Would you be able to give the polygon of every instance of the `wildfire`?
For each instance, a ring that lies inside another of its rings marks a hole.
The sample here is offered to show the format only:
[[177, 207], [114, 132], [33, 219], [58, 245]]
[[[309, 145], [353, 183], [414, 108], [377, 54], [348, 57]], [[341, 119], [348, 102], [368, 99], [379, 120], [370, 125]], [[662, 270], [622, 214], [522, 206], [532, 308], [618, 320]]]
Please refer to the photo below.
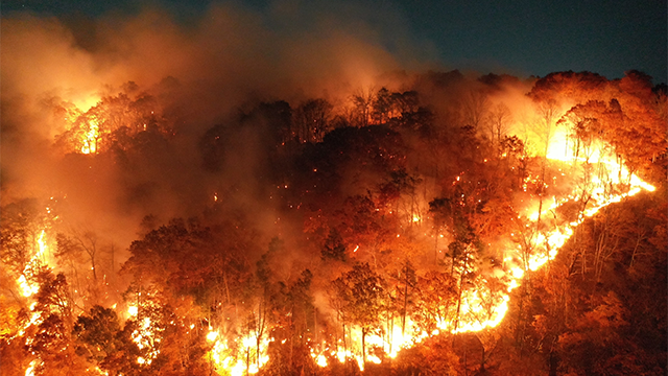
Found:
[[[556, 137], [549, 147], [547, 156], [549, 160], [595, 165], [598, 169], [598, 175], [590, 178], [590, 206], [585, 208], [575, 221], [559, 225], [554, 224], [552, 229], [538, 233], [530, 239], [532, 252], [522, 265], [516, 265], [515, 260], [522, 259], [522, 249], [518, 247], [507, 251], [504, 260], [510, 266], [505, 273], [508, 279], [506, 290], [494, 299], [483, 280], [476, 284], [477, 288], [462, 291], [461, 304], [461, 315], [456, 325], [450, 320], [438, 319], [435, 326], [439, 329], [430, 333], [424, 332], [414, 332], [412, 324], [406, 326], [407, 330], [404, 334], [400, 325], [395, 325], [387, 329], [384, 336], [369, 335], [365, 338], [369, 348], [381, 349], [390, 358], [395, 357], [400, 349], [408, 348], [430, 336], [437, 335], [442, 331], [453, 333], [476, 332], [499, 325], [508, 311], [511, 291], [519, 286], [527, 272], [537, 270], [556, 257], [559, 250], [575, 232], [575, 228], [587, 218], [593, 216], [604, 207], [645, 190], [654, 191], [655, 187], [645, 182], [636, 175], [632, 174], [609, 153], [602, 143], [586, 158], [579, 156], [570, 148], [566, 137]], [[331, 355], [342, 363], [353, 359], [363, 371], [365, 362], [378, 363], [382, 361], [377, 355], [369, 354], [363, 357], [359, 348], [345, 349], [339, 345], [336, 350], [331, 351]], [[552, 212], [567, 203], [580, 200], [577, 194], [578, 187], [572, 193], [561, 199], [554, 197], [542, 209], [543, 213]], [[530, 221], [528, 227], [535, 225], [540, 218], [538, 207], [526, 213], [525, 217]], [[312, 351], [311, 356], [320, 367], [328, 366], [327, 359], [323, 353]], [[626, 193], [613, 194], [609, 186], [626, 186]], [[353, 338], [353, 343], [361, 343], [361, 338]], [[489, 301], [495, 302], [493, 306], [484, 306]], [[417, 216], [413, 216], [414, 223], [421, 219]], [[461, 180], [458, 175], [455, 183]]]
[[[46, 239], [46, 229], [43, 229], [38, 237], [36, 250], [30, 260], [26, 265], [22, 274], [18, 277], [17, 282], [23, 296], [29, 298], [38, 292], [40, 288], [39, 284], [34, 279], [38, 270], [43, 267], [49, 267], [47, 261], [49, 256], [48, 253], [49, 251]], [[28, 327], [39, 324], [42, 320], [42, 315], [38, 312], [33, 312], [30, 317], [30, 320], [18, 331], [18, 335], [23, 335]], [[33, 301], [30, 306], [30, 311], [33, 311], [37, 303]]]
[[[164, 330], [160, 328], [156, 328], [150, 317], [142, 316], [147, 306], [153, 305], [152, 301], [146, 297], [143, 297], [141, 305], [130, 305], [127, 311], [131, 318], [136, 320], [136, 328], [131, 334], [132, 341], [136, 344], [138, 349], [142, 351], [142, 355], [137, 358], [137, 363], [141, 365], [150, 365], [153, 361], [160, 354], [159, 345], [161, 341], [160, 333]], [[141, 292], [138, 296], [142, 297]]]
[[86, 154], [95, 154], [98, 148], [99, 134], [99, 124], [97, 119], [94, 117], [88, 121], [88, 131], [84, 135], [82, 141], [81, 153]]
[[[353, 362], [363, 371], [366, 364], [384, 362], [384, 357], [395, 358], [400, 350], [409, 348], [429, 337], [445, 332], [454, 333], [476, 332], [499, 325], [508, 311], [511, 291], [520, 285], [527, 272], [535, 271], [557, 256], [558, 251], [574, 233], [576, 227], [606, 206], [638, 193], [643, 190], [654, 191], [654, 187], [632, 174], [614, 158], [600, 151], [590, 154], [587, 159], [576, 157], [569, 148], [559, 145], [549, 149], [548, 160], [590, 164], [598, 167], [598, 175], [589, 179], [590, 200], [577, 219], [568, 223], [552, 224], [552, 229], [538, 232], [530, 238], [531, 254], [525, 256], [519, 246], [504, 253], [506, 288], [494, 295], [483, 277], [476, 277], [474, 289], [460, 287], [461, 295], [458, 319], [454, 320], [450, 317], [437, 318], [431, 331], [420, 330], [408, 316], [404, 325], [393, 323], [384, 327], [380, 334], [369, 333], [365, 337], [365, 351], [361, 347], [361, 328], [352, 328], [333, 348], [326, 344], [311, 346], [311, 357], [319, 367], [327, 367], [330, 361]], [[235, 376], [257, 374], [269, 361], [268, 348], [273, 339], [260, 336], [253, 332], [233, 340], [221, 336], [217, 329], [210, 327], [205, 339], [211, 344], [209, 356], [219, 373]], [[142, 316], [142, 305], [129, 305], [127, 312], [130, 318], [136, 321], [136, 328], [130, 336], [141, 352], [136, 361], [138, 365], [149, 366], [160, 353], [160, 329], [156, 328], [150, 317]], [[39, 285], [33, 281], [36, 270], [45, 263], [48, 251], [46, 228], [39, 233], [36, 242], [35, 251], [17, 281], [22, 295], [27, 298], [39, 292]], [[562, 198], [552, 197], [541, 206], [544, 213], [553, 212], [565, 204], [579, 200], [579, 188], [575, 188], [572, 193]], [[99, 127], [93, 119], [80, 151], [85, 154], [96, 153], [99, 136]], [[527, 227], [533, 227], [539, 220], [540, 216], [536, 207], [519, 216], [527, 220]], [[40, 359], [34, 359], [26, 370], [26, 375], [33, 375]], [[39, 324], [41, 316], [36, 312], [26, 327]], [[613, 194], [612, 185], [626, 187], [626, 193]], [[416, 223], [423, 221], [419, 215], [412, 215], [411, 220]], [[148, 297], [143, 296], [143, 304], [153, 304]], [[219, 198], [216, 191], [213, 197], [215, 202]], [[357, 244], [353, 253], [360, 249]]]
[[[45, 320], [41, 311], [36, 311], [37, 301], [32, 300], [35, 294], [39, 292], [40, 286], [36, 279], [38, 273], [44, 269], [53, 269], [49, 263], [52, 259], [52, 255], [49, 247], [47, 235], [48, 225], [44, 224], [33, 244], [31, 254], [23, 269], [21, 275], [15, 280], [22, 296], [30, 301], [29, 308], [29, 319], [17, 331], [12, 338], [24, 336], [28, 328], [41, 324]], [[34, 376], [37, 368], [43, 363], [39, 357], [32, 360], [24, 372], [26, 376]], [[47, 206], [46, 210], [47, 216], [52, 211]], [[29, 338], [26, 343], [33, 339]]]
[[216, 366], [217, 370], [223, 371], [232, 376], [239, 376], [258, 373], [261, 368], [270, 360], [267, 351], [269, 343], [274, 341], [271, 339], [263, 338], [259, 339], [256, 335], [250, 334], [234, 342], [230, 345], [227, 340], [220, 338], [219, 333], [211, 328], [206, 337], [208, 341], [214, 343], [210, 352], [211, 358]]
[[33, 376], [36, 374], [34, 373], [38, 362], [38, 360], [33, 360], [29, 365], [27, 369], [26, 368], [25, 376]]
[[[591, 180], [596, 184], [591, 193], [591, 201], [594, 205], [584, 210], [577, 220], [559, 226], [555, 226], [552, 230], [537, 234], [532, 240], [532, 248], [537, 249], [545, 248], [549, 252], [534, 252], [526, 262], [527, 270], [520, 266], [513, 266], [507, 273], [511, 278], [508, 288], [509, 292], [518, 286], [526, 271], [535, 271], [557, 256], [558, 251], [574, 233], [575, 228], [587, 218], [592, 216], [605, 207], [613, 203], [619, 202], [625, 197], [632, 196], [643, 190], [654, 191], [655, 187], [643, 181], [637, 176], [632, 174], [611, 155], [606, 155], [605, 150], [602, 143], [588, 159], [577, 157], [572, 149], [568, 147], [567, 139], [562, 138], [550, 145], [547, 158], [552, 160], [569, 161], [602, 165], [605, 169], [598, 170], [608, 172], [605, 178], [598, 177]], [[468, 323], [456, 332], [469, 331], [477, 331], [487, 327], [494, 327], [500, 323], [508, 309], [508, 295], [503, 295], [503, 301], [494, 310], [495, 319], [479, 323]], [[568, 202], [578, 200], [578, 196], [574, 193], [561, 200], [552, 199], [552, 203], [543, 210], [547, 212], [556, 209]], [[619, 194], [611, 194], [604, 188], [607, 184], [628, 184], [628, 192]], [[509, 262], [513, 257], [521, 257], [521, 250], [517, 249], [504, 259]], [[537, 209], [526, 216], [535, 222], [540, 217]]]
[[[568, 139], [563, 131], [550, 145], [546, 156], [548, 160], [595, 166], [596, 173], [588, 173], [586, 187], [576, 187], [570, 194], [560, 197], [543, 198], [538, 208], [530, 208], [517, 219], [526, 219], [528, 228], [539, 228], [542, 214], [555, 211], [567, 204], [580, 200], [580, 192], [586, 188], [590, 199], [574, 221], [563, 223], [543, 223], [543, 227], [529, 238], [529, 252], [519, 246], [506, 250], [503, 258], [505, 266], [503, 273], [506, 288], [494, 293], [482, 275], [474, 280], [475, 289], [464, 288], [461, 279], [458, 285], [460, 296], [456, 321], [449, 317], [436, 317], [431, 331], [423, 330], [408, 316], [403, 324], [393, 322], [385, 325], [379, 334], [369, 333], [364, 335], [364, 349], [360, 345], [362, 341], [362, 328], [351, 328], [338, 343], [311, 346], [310, 356], [319, 367], [327, 367], [330, 361], [355, 362], [362, 372], [367, 363], [381, 364], [385, 357], [395, 358], [400, 350], [409, 348], [429, 337], [444, 333], [476, 332], [499, 326], [509, 309], [510, 293], [521, 284], [528, 272], [535, 271], [556, 257], [560, 248], [570, 239], [579, 225], [605, 207], [644, 190], [655, 191], [654, 187], [633, 174], [600, 142], [594, 143], [586, 156], [576, 153], [570, 146]], [[269, 361], [268, 348], [273, 339], [252, 331], [235, 339], [226, 338], [216, 328], [210, 327], [205, 339], [210, 343], [209, 356], [217, 371], [234, 376], [257, 374]], [[138, 303], [128, 307], [129, 320], [136, 320], [136, 326], [130, 337], [141, 352], [136, 361], [139, 365], [150, 366], [160, 353], [161, 330], [148, 316], [142, 316], [143, 307]], [[23, 296], [29, 298], [38, 293], [40, 286], [34, 281], [38, 268], [49, 265], [46, 261], [49, 251], [46, 226], [37, 237], [33, 255], [16, 281]], [[100, 123], [95, 116], [87, 118], [87, 128], [76, 144], [82, 154], [94, 154], [99, 151]], [[25, 327], [18, 332], [20, 336], [30, 325], [37, 325], [42, 319], [40, 313], [34, 313]], [[524, 182], [524, 191], [532, 184], [545, 184], [536, 176], [529, 176]], [[33, 359], [26, 370], [25, 375], [34, 375], [40, 359]], [[410, 223], [421, 223], [425, 221], [419, 214], [410, 214]], [[142, 304], [151, 305], [150, 298], [144, 296]], [[214, 203], [220, 200], [219, 193], [213, 192]], [[625, 193], [615, 193], [614, 187], [624, 189]], [[356, 253], [360, 247], [357, 243], [352, 252]], [[550, 177], [550, 185], [558, 179]], [[453, 185], [461, 181], [458, 175]], [[460, 274], [474, 270], [459, 270]], [[439, 307], [445, 312], [448, 307]]]
[[48, 248], [45, 238], [45, 230], [42, 230], [37, 240], [37, 250], [26, 265], [21, 276], [19, 276], [17, 282], [21, 290], [22, 295], [25, 297], [29, 297], [35, 294], [39, 291], [39, 285], [33, 280], [36, 270], [43, 264], [43, 260], [47, 254]]

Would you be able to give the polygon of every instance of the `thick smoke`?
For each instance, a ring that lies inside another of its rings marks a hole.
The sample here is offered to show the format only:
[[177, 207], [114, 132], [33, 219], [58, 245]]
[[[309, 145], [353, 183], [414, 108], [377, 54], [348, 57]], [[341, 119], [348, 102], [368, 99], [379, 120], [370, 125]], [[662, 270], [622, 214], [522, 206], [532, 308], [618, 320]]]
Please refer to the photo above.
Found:
[[[354, 89], [370, 87], [381, 73], [401, 68], [414, 63], [398, 60], [388, 49], [410, 51], [415, 61], [424, 61], [427, 54], [411, 47], [397, 12], [347, 4], [323, 7], [292, 2], [277, 2], [260, 11], [227, 4], [213, 5], [196, 19], [180, 23], [162, 9], [148, 8], [133, 16], [108, 15], [96, 20], [68, 20], [25, 14], [14, 14], [2, 19], [2, 204], [26, 197], [54, 197], [61, 200], [70, 227], [112, 234], [115, 240], [125, 243], [132, 240], [142, 217], [153, 214], [162, 220], [199, 214], [219, 188], [242, 191], [236, 199], [258, 213], [271, 212], [263, 191], [257, 187], [266, 173], [261, 149], [264, 127], [259, 124], [231, 136], [229, 161], [221, 174], [215, 175], [203, 170], [198, 141], [208, 128], [231, 121], [245, 104], [282, 99], [297, 103], [307, 98], [322, 97], [333, 103], [344, 103]], [[128, 170], [112, 157], [92, 159], [75, 154], [63, 156], [62, 151], [54, 146], [54, 141], [68, 126], [54, 109], [61, 102], [71, 102], [84, 112], [102, 97], [127, 92], [128, 82], [160, 99], [175, 122], [174, 126], [180, 137], [171, 148], [147, 152], [152, 157]], [[361, 21], [349, 21], [349, 12], [365, 18], [388, 19], [387, 30], [378, 30]]]
[[[511, 77], [452, 71], [445, 73], [430, 71], [430, 55], [428, 44], [412, 41], [397, 12], [345, 4], [339, 7], [277, 2], [261, 11], [230, 5], [215, 5], [191, 22], [177, 22], [169, 13], [152, 7], [132, 16], [109, 15], [96, 20], [74, 21], [20, 14], [2, 20], [2, 206], [26, 198], [39, 198], [41, 207], [52, 206], [59, 217], [57, 231], [75, 235], [94, 233], [102, 246], [126, 250], [131, 242], [175, 218], [234, 217], [237, 211], [243, 219], [234, 226], [260, 232], [262, 246], [277, 235], [286, 243], [279, 260], [274, 261], [287, 281], [294, 271], [320, 269], [320, 250], [311, 247], [324, 239], [306, 239], [327, 234], [306, 234], [307, 201], [290, 197], [292, 184], [307, 192], [304, 180], [314, 187], [329, 180], [311, 182], [300, 170], [279, 176], [276, 169], [304, 168], [276, 165], [276, 116], [283, 100], [294, 110], [309, 99], [322, 98], [332, 105], [331, 123], [349, 118], [353, 95], [371, 100], [382, 86], [397, 93], [415, 90], [421, 98], [411, 112], [424, 105], [435, 116], [434, 123], [454, 128], [471, 122], [464, 108], [471, 107], [482, 94], [486, 99], [485, 107], [506, 106], [512, 115], [503, 133], [527, 133], [516, 125], [527, 124], [534, 112], [526, 95], [533, 83]], [[100, 101], [124, 95], [132, 100], [147, 99], [143, 110], [155, 109], [157, 126], [166, 122], [170, 135], [168, 141], [148, 131], [136, 136], [131, 148], [108, 149], [93, 157], [61, 144], [72, 124], [63, 108], [70, 102], [84, 113]], [[341, 170], [341, 197], [364, 195], [384, 182], [380, 172], [345, 161], [334, 168]], [[434, 174], [453, 177], [461, 172], [448, 154], [416, 152], [408, 156], [407, 171], [419, 170], [424, 162], [442, 169]], [[426, 215], [429, 200], [442, 194], [439, 181], [424, 181], [422, 203], [413, 208]], [[318, 307], [328, 313], [326, 286], [316, 286]], [[337, 278], [338, 268], [330, 267], [314, 283], [326, 283]], [[305, 145], [302, 160], [318, 155], [317, 146]], [[393, 142], [382, 134], [370, 134], [372, 149], [376, 139]], [[257, 259], [266, 248], [250, 250], [249, 260]], [[358, 152], [348, 145], [339, 145], [341, 153]], [[124, 262], [124, 256], [116, 255], [116, 267]], [[339, 141], [352, 140], [341, 133]], [[435, 160], [420, 161], [427, 155]]]

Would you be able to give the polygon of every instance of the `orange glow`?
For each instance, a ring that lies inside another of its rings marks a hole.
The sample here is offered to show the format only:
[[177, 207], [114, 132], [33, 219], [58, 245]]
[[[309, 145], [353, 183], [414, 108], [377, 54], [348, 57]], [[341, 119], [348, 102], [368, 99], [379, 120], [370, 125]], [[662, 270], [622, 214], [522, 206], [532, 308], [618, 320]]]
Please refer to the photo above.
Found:
[[259, 350], [260, 351], [258, 355], [258, 340], [256, 335], [250, 334], [234, 342], [230, 345], [226, 339], [221, 338], [217, 331], [211, 329], [207, 335], [207, 340], [214, 343], [213, 347], [210, 351], [211, 358], [215, 365], [217, 371], [221, 371], [232, 376], [241, 376], [247, 374], [256, 374], [270, 360], [267, 351], [269, 343], [273, 342], [273, 338], [269, 339], [265, 338], [260, 339]]
[[[29, 309], [27, 313], [29, 318], [22, 327], [18, 329], [12, 338], [24, 336], [29, 328], [41, 324], [45, 318], [41, 310], [36, 310], [38, 303], [33, 296], [39, 292], [40, 286], [36, 280], [36, 274], [45, 269], [54, 270], [50, 263], [54, 261], [47, 234], [50, 229], [47, 219], [52, 210], [47, 207], [45, 211], [46, 215], [42, 219], [44, 223], [32, 245], [28, 254], [29, 258], [24, 267], [20, 276], [16, 277], [16, 282], [19, 288], [20, 293], [27, 301]], [[32, 360], [25, 371], [25, 375], [30, 376], [35, 375], [36, 369], [43, 361], [39, 358]], [[30, 337], [28, 341], [33, 340]]]
[[315, 355], [316, 364], [321, 367], [326, 367], [327, 365], [327, 360], [325, 356], [321, 354], [316, 356]]
[[99, 131], [99, 124], [97, 119], [94, 118], [88, 122], [88, 130], [81, 141], [83, 145], [81, 148], [81, 153], [86, 154], [95, 154], [98, 149], [98, 144], [100, 136]]
[[[379, 363], [383, 360], [368, 352], [370, 348], [380, 349], [391, 358], [395, 357], [399, 350], [410, 347], [430, 336], [437, 335], [442, 331], [453, 333], [475, 332], [495, 327], [501, 323], [509, 308], [510, 292], [519, 286], [527, 272], [537, 270], [556, 257], [559, 250], [573, 235], [576, 227], [605, 207], [613, 203], [619, 202], [625, 197], [632, 196], [644, 190], [654, 191], [655, 187], [643, 181], [637, 176], [629, 173], [626, 167], [617, 163], [615, 156], [609, 154], [602, 143], [585, 159], [580, 157], [576, 158], [574, 152], [569, 148], [567, 139], [562, 133], [561, 137], [555, 137], [549, 146], [547, 159], [572, 163], [582, 163], [597, 164], [600, 171], [606, 171], [606, 176], [591, 177], [592, 184], [590, 204], [582, 212], [578, 219], [572, 222], [559, 225], [554, 224], [552, 229], [537, 234], [530, 239], [532, 252], [522, 266], [517, 264], [515, 260], [521, 260], [523, 256], [522, 251], [519, 247], [505, 251], [504, 260], [508, 266], [504, 273], [507, 279], [506, 290], [494, 299], [484, 278], [476, 282], [476, 288], [462, 290], [459, 322], [454, 326], [452, 320], [437, 319], [436, 325], [438, 329], [431, 333], [417, 332], [408, 316], [404, 335], [400, 324], [395, 324], [384, 336], [370, 335], [366, 336], [367, 362]], [[354, 360], [362, 371], [364, 368], [361, 345], [361, 334], [353, 335], [347, 351], [341, 346], [330, 354], [343, 362]], [[575, 188], [572, 193], [561, 198], [554, 197], [543, 203], [542, 214], [554, 211], [565, 204], [578, 199], [577, 191], [582, 188]], [[522, 216], [530, 220], [526, 227], [531, 227], [539, 219], [538, 204]], [[312, 352], [312, 356], [318, 366], [327, 367], [327, 361], [323, 354]], [[612, 185], [626, 185], [627, 191], [621, 194], [612, 194], [606, 187]], [[527, 181], [538, 183], [538, 178], [529, 177]], [[421, 219], [415, 214], [412, 219], [415, 223]], [[484, 307], [490, 302], [495, 305]], [[455, 183], [461, 181], [458, 175]], [[550, 252], [540, 252], [545, 248]], [[360, 333], [359, 329], [352, 331]]]
[[[453, 334], [480, 331], [498, 326], [503, 320], [509, 309], [510, 293], [520, 285], [529, 272], [536, 271], [555, 257], [575, 232], [576, 227], [605, 207], [644, 190], [655, 191], [654, 187], [633, 174], [601, 143], [594, 143], [586, 157], [576, 155], [570, 147], [565, 131], [559, 129], [548, 149], [546, 159], [574, 164], [597, 165], [597, 176], [587, 176], [587, 187], [577, 187], [562, 197], [546, 197], [540, 203], [541, 213], [536, 202], [528, 203], [528, 208], [518, 216], [517, 220], [526, 220], [526, 228], [543, 226], [549, 228], [530, 236], [527, 243], [532, 252], [527, 254], [519, 245], [503, 251], [504, 267], [500, 273], [505, 286], [498, 291], [493, 291], [485, 277], [478, 273], [470, 282], [474, 287], [463, 287], [462, 278], [457, 286], [461, 293], [456, 318], [436, 316], [429, 331], [418, 327], [416, 318], [406, 317], [404, 326], [397, 320], [383, 326], [382, 334], [367, 334], [362, 348], [362, 329], [354, 326], [344, 336], [346, 342], [330, 345], [323, 343], [317, 351], [312, 347], [310, 354], [313, 360], [319, 367], [327, 367], [333, 358], [342, 363], [353, 361], [364, 371], [365, 362], [380, 364], [387, 358], [395, 358], [402, 349], [409, 348], [429, 337], [445, 333]], [[220, 333], [220, 328], [209, 327], [206, 339], [211, 347], [208, 352], [217, 372], [238, 376], [258, 373], [269, 362], [268, 347], [274, 339], [253, 331], [235, 339]], [[161, 331], [149, 317], [141, 316], [143, 305], [128, 306], [129, 320], [136, 320], [137, 326], [130, 336], [141, 352], [141, 356], [137, 356], [136, 363], [142, 366], [150, 366], [160, 353]], [[39, 286], [34, 280], [34, 275], [40, 266], [48, 266], [49, 249], [46, 226], [39, 234], [31, 258], [16, 281], [21, 293], [27, 299], [39, 292]], [[545, 215], [579, 199], [579, 192], [584, 189], [592, 196], [576, 220], [566, 223], [547, 223]], [[101, 136], [99, 119], [91, 115], [88, 119], [86, 130], [76, 145], [82, 154], [98, 154]], [[537, 176], [528, 176], [523, 183], [525, 192], [532, 185], [543, 184]], [[43, 320], [38, 312], [33, 314], [29, 322], [19, 333], [24, 333], [26, 328]], [[428, 222], [416, 213], [405, 216], [413, 223]], [[24, 374], [33, 375], [39, 360], [33, 360]], [[476, 271], [469, 267], [456, 270], [459, 275]], [[439, 304], [439, 311], [446, 312], [453, 307]], [[625, 193], [612, 193], [612, 185]], [[152, 304], [149, 297], [143, 296], [144, 304]], [[218, 203], [220, 196], [214, 191], [213, 200]], [[556, 177], [545, 181], [558, 185]], [[358, 243], [351, 253], [357, 253], [360, 247]], [[459, 175], [453, 185], [461, 181]]]
[[19, 276], [17, 282], [21, 290], [21, 294], [25, 297], [29, 297], [35, 294], [39, 291], [39, 286], [33, 279], [35, 272], [41, 265], [43, 265], [48, 253], [48, 246], [45, 238], [46, 230], [42, 230], [37, 240], [37, 249], [29, 261], [24, 268], [22, 275]]
[[88, 95], [83, 95], [72, 99], [72, 103], [79, 109], [81, 109], [84, 113], [88, 111], [97, 104], [99, 103], [99, 96], [95, 94]]
[[38, 360], [33, 360], [29, 365], [27, 369], [26, 368], [25, 376], [33, 376], [35, 375], [34, 371], [37, 364]]

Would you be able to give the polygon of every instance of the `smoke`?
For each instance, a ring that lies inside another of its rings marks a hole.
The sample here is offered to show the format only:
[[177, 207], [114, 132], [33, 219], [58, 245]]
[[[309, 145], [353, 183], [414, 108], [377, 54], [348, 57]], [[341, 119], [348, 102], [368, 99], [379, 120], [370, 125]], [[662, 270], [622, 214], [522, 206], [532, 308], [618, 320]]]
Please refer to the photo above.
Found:
[[[293, 107], [309, 98], [325, 98], [339, 111], [348, 105], [352, 93], [373, 93], [383, 85], [392, 91], [417, 90], [445, 126], [461, 123], [459, 109], [462, 99], [475, 90], [488, 90], [490, 104], [504, 103], [515, 114], [531, 111], [525, 94], [532, 83], [501, 75], [493, 90], [471, 74], [462, 75], [458, 72], [413, 74], [433, 67], [430, 45], [413, 39], [398, 11], [388, 4], [383, 8], [346, 3], [334, 5], [319, 2], [277, 1], [260, 10], [229, 4], [213, 4], [201, 14], [186, 21], [178, 21], [167, 11], [151, 6], [132, 16], [111, 14], [95, 19], [72, 18], [65, 20], [22, 13], [2, 19], [2, 203], [28, 197], [53, 197], [61, 203], [59, 208], [64, 228], [95, 232], [124, 248], [137, 237], [141, 223], [154, 227], [173, 218], [198, 216], [215, 206], [226, 212], [241, 211], [252, 217], [253, 225], [269, 236], [281, 236], [292, 249], [299, 249], [303, 224], [299, 219], [281, 218], [280, 199], [267, 185], [275, 177], [271, 161], [271, 124], [253, 111], [259, 103], [286, 99]], [[171, 140], [148, 139], [135, 150], [104, 153], [93, 158], [59, 147], [55, 141], [69, 129], [62, 113], [55, 110], [61, 103], [70, 102], [85, 112], [105, 96], [116, 96], [121, 92], [133, 99], [145, 94], [158, 100], [161, 113], [168, 118], [175, 134]], [[203, 164], [202, 135], [220, 130], [222, 162], [213, 169]], [[297, 262], [303, 255], [290, 254], [284, 259]], [[142, 221], [149, 214], [153, 221]]]
[[[64, 19], [21, 13], [3, 17], [1, 27], [2, 205], [27, 197], [52, 198], [59, 203], [61, 230], [92, 231], [125, 249], [136, 236], [143, 217], [153, 215], [159, 225], [174, 217], [197, 216], [211, 206], [215, 194], [221, 202], [254, 214], [257, 227], [283, 235], [289, 224], [281, 225], [270, 195], [262, 187], [268, 174], [263, 140], [269, 129], [260, 121], [251, 122], [226, 142], [227, 163], [216, 173], [203, 169], [199, 141], [208, 128], [237, 121], [238, 109], [249, 103], [284, 99], [294, 104], [308, 98], [323, 97], [334, 103], [346, 103], [354, 89], [371, 87], [382, 73], [405, 68], [422, 68], [419, 62], [431, 60], [428, 46], [411, 40], [410, 33], [398, 12], [389, 5], [382, 8], [344, 3], [336, 6], [323, 2], [276, 1], [260, 10], [232, 4], [213, 4], [198, 16], [178, 21], [167, 11], [151, 5], [134, 15], [110, 14], [94, 19], [77, 16]], [[124, 157], [110, 153], [92, 158], [58, 148], [55, 142], [70, 126], [56, 109], [60, 104], [70, 102], [84, 112], [95, 105], [102, 97], [145, 92], [159, 99], [172, 120], [177, 136], [169, 145], [159, 147], [154, 144], [137, 155]]]

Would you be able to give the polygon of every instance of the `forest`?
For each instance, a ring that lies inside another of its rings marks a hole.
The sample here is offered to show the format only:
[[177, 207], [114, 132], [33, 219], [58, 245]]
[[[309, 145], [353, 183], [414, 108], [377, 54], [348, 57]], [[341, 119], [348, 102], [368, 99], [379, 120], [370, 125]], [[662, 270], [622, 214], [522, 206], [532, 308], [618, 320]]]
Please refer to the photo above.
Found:
[[[181, 98], [189, 89], [181, 78], [168, 76], [153, 86], [129, 82], [107, 87], [87, 106], [59, 95], [44, 95], [35, 104], [21, 98], [3, 101], [3, 145], [25, 145], [22, 155], [37, 154], [41, 162], [3, 156], [1, 213], [0, 354], [2, 375], [397, 375], [665, 375], [667, 371], [667, 139], [668, 105], [666, 84], [653, 85], [651, 77], [633, 69], [617, 80], [589, 72], [557, 72], [541, 77], [520, 78], [510, 75], [428, 70], [419, 72], [391, 71], [376, 78], [373, 84], [315, 96], [302, 91], [275, 96], [252, 92], [223, 115], [212, 119], [197, 116], [198, 107], [185, 105]], [[31, 114], [54, 131], [40, 138], [18, 126]]]

